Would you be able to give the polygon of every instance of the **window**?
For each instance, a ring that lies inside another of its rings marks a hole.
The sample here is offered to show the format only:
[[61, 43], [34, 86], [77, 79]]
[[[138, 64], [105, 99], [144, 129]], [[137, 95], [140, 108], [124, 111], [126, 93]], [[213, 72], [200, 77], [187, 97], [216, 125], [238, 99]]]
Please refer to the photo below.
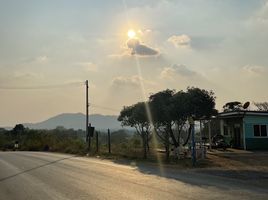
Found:
[[261, 136], [267, 136], [267, 126], [265, 125], [261, 125]]
[[254, 125], [254, 136], [258, 137], [262, 136], [260, 137], [266, 137], [267, 135], [267, 126], [265, 125]]

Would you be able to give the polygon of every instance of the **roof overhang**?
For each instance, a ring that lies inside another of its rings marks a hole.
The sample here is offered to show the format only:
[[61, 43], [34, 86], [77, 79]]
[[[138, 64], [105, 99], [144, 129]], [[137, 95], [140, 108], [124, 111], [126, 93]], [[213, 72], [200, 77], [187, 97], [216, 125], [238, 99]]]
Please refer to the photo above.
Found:
[[218, 114], [217, 118], [240, 118], [246, 116], [264, 116], [268, 117], [268, 112], [264, 111], [235, 111], [231, 112], [223, 112]]

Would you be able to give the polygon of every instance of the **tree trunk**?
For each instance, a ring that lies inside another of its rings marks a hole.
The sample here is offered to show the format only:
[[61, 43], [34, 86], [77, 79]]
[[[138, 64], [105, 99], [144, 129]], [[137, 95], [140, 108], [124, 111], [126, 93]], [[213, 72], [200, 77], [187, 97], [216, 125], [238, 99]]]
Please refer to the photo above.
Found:
[[169, 127], [168, 127], [170, 135], [172, 139], [173, 143], [175, 147], [175, 148], [179, 147], [179, 144], [175, 137], [172, 129], [172, 125], [170, 124], [169, 123]]
[[149, 133], [146, 133], [146, 137], [147, 143], [146, 141], [147, 145], [147, 151], [148, 153], [150, 149], [149, 146]]
[[165, 145], [166, 157], [166, 161], [169, 162], [169, 158], [170, 154], [169, 148], [170, 144], [169, 139], [169, 131], [167, 131], [165, 135]]
[[143, 158], [146, 159], [147, 159], [147, 138], [145, 133], [142, 133], [143, 147]]
[[184, 146], [187, 144], [190, 138], [192, 128], [191, 130], [191, 125], [188, 130], [188, 133], [187, 138], [183, 145]]

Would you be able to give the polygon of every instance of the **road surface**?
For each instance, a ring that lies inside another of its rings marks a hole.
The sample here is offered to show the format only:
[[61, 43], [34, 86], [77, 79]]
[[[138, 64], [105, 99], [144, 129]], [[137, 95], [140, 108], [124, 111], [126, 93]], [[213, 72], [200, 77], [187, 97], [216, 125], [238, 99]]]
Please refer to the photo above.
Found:
[[256, 184], [250, 180], [240, 180], [212, 175], [205, 173], [192, 170], [185, 170], [169, 169], [161, 170], [156, 166], [148, 164], [138, 165], [133, 164], [129, 165], [116, 163], [111, 161], [107, 161], [94, 158], [78, 157], [65, 154], [34, 152], [0, 152], [0, 200], [7, 200], [11, 199], [18, 200], [42, 199], [46, 200], [53, 199], [107, 199], [111, 200], [116, 199], [131, 199], [135, 200], [150, 199], [168, 200], [171, 199], [177, 200], [184, 199], [254, 199], [267, 199], [268, 193], [266, 185], [260, 184]]

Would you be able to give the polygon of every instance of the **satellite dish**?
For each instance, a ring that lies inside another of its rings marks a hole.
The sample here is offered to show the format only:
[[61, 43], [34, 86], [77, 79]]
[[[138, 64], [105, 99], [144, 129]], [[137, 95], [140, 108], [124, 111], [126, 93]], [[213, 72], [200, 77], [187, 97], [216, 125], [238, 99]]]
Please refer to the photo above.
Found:
[[243, 109], [247, 109], [249, 107], [250, 103], [251, 102], [246, 102], [245, 104], [244, 102]]

